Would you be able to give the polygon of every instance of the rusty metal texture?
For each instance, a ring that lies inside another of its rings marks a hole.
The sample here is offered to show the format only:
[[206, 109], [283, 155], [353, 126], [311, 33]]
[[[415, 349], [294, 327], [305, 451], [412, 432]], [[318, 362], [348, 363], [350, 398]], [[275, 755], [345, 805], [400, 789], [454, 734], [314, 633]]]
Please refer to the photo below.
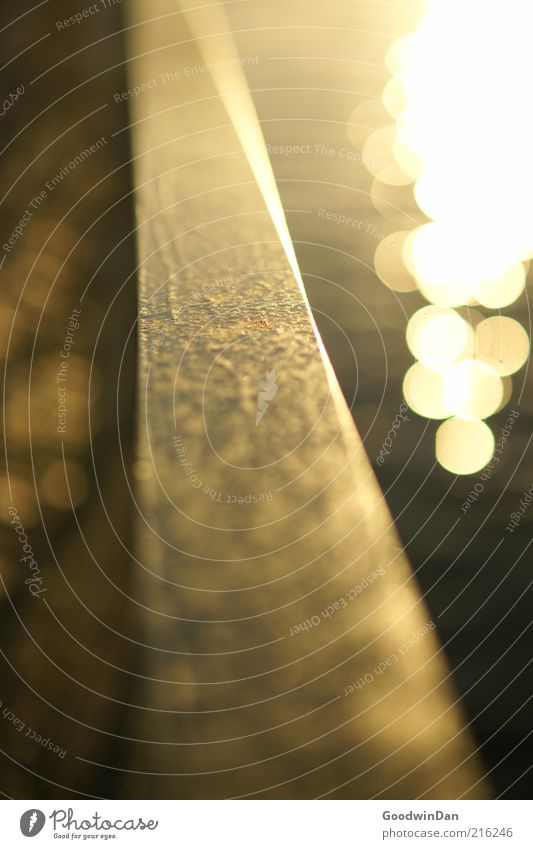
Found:
[[127, 712], [127, 768], [120, 768], [123, 795], [156, 798], [295, 797], [474, 798], [488, 795], [438, 641], [364, 450], [319, 339], [284, 234], [275, 187], [250, 122], [248, 95], [241, 92], [245, 54], [234, 53], [230, 29], [221, 37], [222, 10], [184, 14], [166, 0], [148, 4], [139, 0], [131, 5], [129, 104], [132, 118], [140, 288], [139, 323], [137, 538], [135, 597], [140, 657], [135, 703]]

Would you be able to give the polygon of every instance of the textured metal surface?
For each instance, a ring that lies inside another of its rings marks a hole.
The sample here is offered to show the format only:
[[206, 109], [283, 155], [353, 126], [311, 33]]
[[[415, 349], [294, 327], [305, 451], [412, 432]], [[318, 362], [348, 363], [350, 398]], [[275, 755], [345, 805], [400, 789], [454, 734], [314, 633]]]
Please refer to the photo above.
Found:
[[[127, 795], [163, 797], [311, 797], [431, 797], [486, 796], [437, 641], [359, 437], [312, 328], [309, 311], [235, 131], [203, 56], [192, 40], [183, 16], [171, 4], [161, 0], [155, 4], [133, 3], [131, 24], [153, 18], [132, 29], [130, 87], [145, 85], [130, 97], [132, 107], [141, 288], [139, 404], [139, 452], [145, 472], [137, 490], [138, 562], [136, 586], [142, 680], [127, 724], [131, 742], [122, 791]], [[209, 20], [189, 20], [197, 35]]]

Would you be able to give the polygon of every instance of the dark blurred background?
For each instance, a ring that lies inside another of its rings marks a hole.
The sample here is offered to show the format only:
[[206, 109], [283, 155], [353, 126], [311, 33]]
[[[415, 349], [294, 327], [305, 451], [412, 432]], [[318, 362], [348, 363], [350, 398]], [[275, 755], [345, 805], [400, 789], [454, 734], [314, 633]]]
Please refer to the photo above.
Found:
[[[128, 504], [133, 422], [136, 290], [129, 147], [126, 106], [113, 102], [112, 93], [124, 89], [124, 53], [118, 5], [114, 5], [67, 29], [56, 26], [75, 12], [71, 3], [55, 1], [43, 4], [25, 2], [1, 11], [2, 98], [24, 89], [2, 117], [2, 204], [0, 221], [3, 263], [0, 302], [5, 414], [5, 466], [0, 480], [2, 505], [1, 555], [2, 595], [1, 636], [2, 721], [0, 725], [3, 794], [19, 798], [54, 798], [81, 794], [114, 795], [105, 775], [96, 776], [78, 757], [107, 757], [120, 730], [120, 702], [127, 694], [126, 677], [115, 669], [131, 662], [126, 597], [130, 580], [131, 509]], [[7, 510], [14, 505], [39, 569], [41, 605], [28, 588], [29, 562], [21, 563], [22, 547]], [[61, 748], [55, 753], [43, 740]]]

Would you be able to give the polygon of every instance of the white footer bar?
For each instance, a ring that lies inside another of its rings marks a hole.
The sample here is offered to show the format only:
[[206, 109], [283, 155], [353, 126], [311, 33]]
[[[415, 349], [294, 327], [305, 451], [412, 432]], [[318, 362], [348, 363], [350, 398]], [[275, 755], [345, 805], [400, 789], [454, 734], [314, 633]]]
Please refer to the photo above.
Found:
[[35, 847], [65, 844], [127, 846], [239, 849], [322, 849], [334, 847], [418, 847], [485, 846], [521, 849], [533, 847], [533, 830], [531, 826], [531, 803], [526, 801], [343, 801], [198, 801], [149, 800], [15, 801], [0, 802], [1, 845], [6, 847], [27, 846], [30, 838], [35, 837]]

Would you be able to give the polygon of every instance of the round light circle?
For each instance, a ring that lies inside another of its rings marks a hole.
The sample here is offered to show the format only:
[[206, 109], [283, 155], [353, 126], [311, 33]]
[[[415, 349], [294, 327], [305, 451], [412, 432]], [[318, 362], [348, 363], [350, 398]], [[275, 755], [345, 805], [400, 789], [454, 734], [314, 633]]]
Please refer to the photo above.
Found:
[[490, 461], [494, 452], [495, 440], [492, 431], [483, 421], [472, 419], [451, 418], [441, 424], [437, 430], [436, 439], [436, 456], [440, 465], [453, 474], [460, 475], [474, 474], [484, 468]]

